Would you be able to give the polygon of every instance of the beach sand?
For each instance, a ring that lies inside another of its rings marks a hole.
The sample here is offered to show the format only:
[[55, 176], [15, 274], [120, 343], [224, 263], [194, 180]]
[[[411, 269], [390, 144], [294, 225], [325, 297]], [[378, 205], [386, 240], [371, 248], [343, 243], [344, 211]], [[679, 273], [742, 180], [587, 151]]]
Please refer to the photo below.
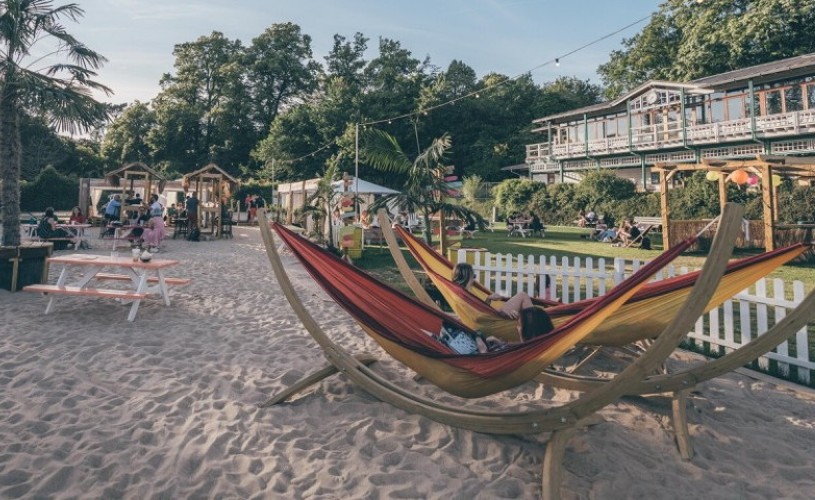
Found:
[[[340, 375], [330, 377], [287, 404], [260, 409], [263, 400], [325, 363], [321, 351], [305, 332], [279, 290], [255, 228], [240, 228], [232, 240], [197, 242], [167, 240], [160, 256], [183, 261], [167, 274], [194, 279], [190, 286], [172, 288], [170, 308], [151, 300], [141, 307], [134, 323], [126, 322], [128, 307], [109, 300], [60, 296], [52, 313], [44, 316], [45, 299], [37, 294], [0, 292], [0, 498], [434, 498], [457, 499], [535, 498], [540, 495], [540, 472], [548, 436], [491, 436], [452, 428], [379, 402]], [[690, 397], [688, 415], [695, 456], [690, 462], [680, 459], [670, 427], [670, 399], [627, 397], [601, 410], [605, 422], [578, 432], [569, 442], [563, 463], [563, 499], [672, 498], [740, 499], [811, 498], [815, 489], [815, 395], [734, 374], [701, 385]], [[373, 352], [382, 358], [373, 368], [403, 386], [440, 401], [470, 408], [516, 411], [570, 400], [578, 395], [530, 383], [499, 395], [472, 401], [459, 399], [411, 378], [413, 373], [388, 357], [356, 327], [355, 323], [323, 294], [290, 255], [283, 258], [305, 304], [323, 326], [352, 352]], [[691, 355], [680, 355], [671, 361], [675, 366], [695, 361]], [[96, 248], [91, 253], [109, 254], [110, 249]], [[51, 284], [59, 269], [51, 269]]]

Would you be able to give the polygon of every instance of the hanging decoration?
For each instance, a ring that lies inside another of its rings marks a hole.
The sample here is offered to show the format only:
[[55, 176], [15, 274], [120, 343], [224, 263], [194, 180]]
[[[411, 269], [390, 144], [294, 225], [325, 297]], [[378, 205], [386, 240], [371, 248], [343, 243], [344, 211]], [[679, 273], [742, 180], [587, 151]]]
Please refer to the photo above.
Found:
[[735, 170], [730, 176], [731, 181], [737, 184], [742, 185], [748, 182], [749, 175], [746, 171], [742, 170]]
[[757, 176], [751, 175], [750, 175], [747, 182], [749, 184], [747, 185], [753, 186], [757, 185], [759, 180]]
[[720, 176], [718, 172], [714, 171], [708, 171], [705, 176], [707, 180], [712, 182], [715, 181], [719, 180]]

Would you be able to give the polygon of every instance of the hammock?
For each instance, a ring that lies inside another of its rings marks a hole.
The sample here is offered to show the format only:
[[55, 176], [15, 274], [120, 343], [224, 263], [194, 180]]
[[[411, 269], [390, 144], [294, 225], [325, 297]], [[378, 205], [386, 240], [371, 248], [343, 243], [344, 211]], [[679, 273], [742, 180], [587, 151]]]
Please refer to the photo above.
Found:
[[435, 338], [444, 324], [472, 333], [470, 329], [444, 313], [404, 295], [278, 224], [273, 224], [274, 229], [305, 268], [323, 289], [360, 324], [362, 328], [392, 356], [447, 392], [462, 397], [481, 397], [514, 387], [533, 378], [570, 348], [590, 334], [634, 294], [666, 263], [688, 248], [694, 240], [690, 239], [659, 256], [601, 298], [559, 325], [549, 333], [523, 343], [511, 344], [499, 351], [475, 355], [459, 355]]
[[[690, 273], [647, 284], [640, 289], [628, 302], [611, 315], [590, 334], [583, 339], [581, 343], [610, 346], [619, 346], [658, 335], [681, 307], [698, 277], [700, 271]], [[486, 289], [482, 286], [472, 292], [451, 281], [452, 264], [421, 241], [397, 227], [398, 232], [410, 251], [462, 322], [469, 327], [505, 340], [517, 339], [516, 322], [508, 318], [479, 298]], [[780, 266], [794, 259], [808, 250], [809, 246], [801, 243], [729, 263], [726, 271], [704, 311], [710, 311]], [[599, 299], [591, 298], [568, 304], [551, 305], [545, 309], [557, 327]]]

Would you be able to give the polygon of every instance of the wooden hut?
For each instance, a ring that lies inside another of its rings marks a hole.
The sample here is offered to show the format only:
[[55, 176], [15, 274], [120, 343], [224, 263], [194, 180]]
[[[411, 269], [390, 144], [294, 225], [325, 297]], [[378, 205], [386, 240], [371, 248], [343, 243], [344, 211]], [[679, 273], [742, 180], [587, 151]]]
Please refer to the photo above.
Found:
[[163, 192], [166, 183], [166, 179], [153, 169], [140, 162], [133, 162], [113, 171], [106, 173], [105, 177], [112, 187], [120, 187], [122, 191], [122, 208], [120, 212], [120, 218], [124, 221], [127, 216], [127, 207], [125, 203], [128, 191], [133, 194], [137, 193], [139, 188], [143, 189], [142, 197], [145, 201], [149, 199], [150, 195], [154, 193], [159, 194]]
[[[199, 201], [198, 216], [200, 225], [205, 228], [209, 227], [212, 234], [219, 238], [223, 231], [224, 221], [220, 214], [228, 212], [228, 201], [231, 195], [239, 185], [239, 181], [215, 164], [211, 163], [199, 169], [183, 176], [182, 182], [186, 191], [195, 193]], [[224, 204], [224, 210], [220, 209]]]

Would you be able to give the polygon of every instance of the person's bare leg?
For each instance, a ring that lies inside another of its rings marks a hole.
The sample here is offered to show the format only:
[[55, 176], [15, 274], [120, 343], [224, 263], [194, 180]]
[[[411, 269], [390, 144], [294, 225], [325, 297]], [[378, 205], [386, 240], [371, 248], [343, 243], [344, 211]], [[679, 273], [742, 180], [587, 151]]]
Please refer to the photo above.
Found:
[[517, 318], [521, 310], [533, 306], [530, 296], [524, 292], [519, 292], [504, 303], [501, 308], [501, 312], [512, 318]]

